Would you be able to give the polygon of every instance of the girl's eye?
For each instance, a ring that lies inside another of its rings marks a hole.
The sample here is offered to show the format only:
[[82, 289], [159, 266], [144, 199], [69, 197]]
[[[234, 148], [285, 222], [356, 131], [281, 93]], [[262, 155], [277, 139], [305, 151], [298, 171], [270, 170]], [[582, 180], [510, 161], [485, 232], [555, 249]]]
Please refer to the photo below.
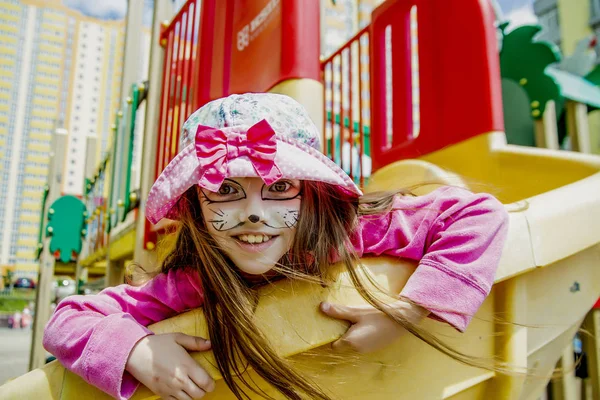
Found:
[[262, 196], [263, 200], [287, 200], [295, 198], [300, 194], [300, 181], [292, 180], [293, 181], [286, 180], [276, 182], [269, 186], [263, 186]]
[[286, 191], [291, 187], [290, 183], [286, 182], [277, 182], [270, 187], [270, 191], [280, 193], [282, 193]]
[[234, 201], [242, 199], [246, 197], [246, 195], [243, 189], [237, 182], [233, 181], [227, 181], [229, 182], [224, 182], [216, 192], [202, 191], [206, 199], [211, 202], [225, 202]]
[[236, 192], [235, 188], [228, 184], [224, 184], [219, 188], [218, 193], [221, 195], [227, 195], [232, 194]]

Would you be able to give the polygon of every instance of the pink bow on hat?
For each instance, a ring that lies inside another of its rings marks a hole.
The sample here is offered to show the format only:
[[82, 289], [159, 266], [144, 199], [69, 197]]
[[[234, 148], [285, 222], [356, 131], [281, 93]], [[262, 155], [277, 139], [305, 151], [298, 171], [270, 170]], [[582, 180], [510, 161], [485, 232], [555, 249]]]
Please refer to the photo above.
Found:
[[283, 175], [274, 160], [277, 152], [277, 143], [275, 132], [267, 121], [263, 119], [249, 128], [245, 134], [239, 134], [229, 137], [220, 129], [199, 125], [196, 132], [195, 141], [196, 154], [201, 164], [200, 168], [201, 174], [198, 184], [211, 191], [216, 192], [220, 187], [227, 175], [227, 167], [228, 161], [246, 155], [250, 160], [256, 172], [268, 186], [280, 179]]

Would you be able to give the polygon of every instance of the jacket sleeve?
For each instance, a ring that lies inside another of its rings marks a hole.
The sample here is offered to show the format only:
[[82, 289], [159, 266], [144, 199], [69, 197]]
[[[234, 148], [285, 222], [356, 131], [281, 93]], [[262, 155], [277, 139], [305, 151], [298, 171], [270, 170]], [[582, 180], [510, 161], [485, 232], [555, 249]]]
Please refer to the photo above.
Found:
[[126, 285], [107, 288], [97, 295], [77, 296], [68, 297], [60, 303], [46, 326], [43, 339], [43, 346], [58, 359], [64, 366], [115, 398], [124, 399], [131, 397], [138, 386], [138, 381], [125, 370], [126, 361], [134, 345], [142, 338], [153, 333], [145, 326], [158, 321], [163, 320], [187, 310], [200, 307], [203, 298], [197, 275], [191, 271], [177, 270], [156, 277], [142, 286], [137, 287]]
[[359, 256], [368, 254], [379, 255], [384, 254], [419, 261], [418, 267], [400, 293], [400, 297], [428, 309], [432, 318], [447, 322], [460, 331], [464, 331], [472, 318], [490, 292], [508, 232], [508, 214], [503, 205], [490, 194], [475, 194], [461, 188], [445, 187], [424, 196], [413, 197], [403, 196], [397, 198], [390, 213], [374, 217], [362, 217], [357, 232], [353, 238], [354, 247]]

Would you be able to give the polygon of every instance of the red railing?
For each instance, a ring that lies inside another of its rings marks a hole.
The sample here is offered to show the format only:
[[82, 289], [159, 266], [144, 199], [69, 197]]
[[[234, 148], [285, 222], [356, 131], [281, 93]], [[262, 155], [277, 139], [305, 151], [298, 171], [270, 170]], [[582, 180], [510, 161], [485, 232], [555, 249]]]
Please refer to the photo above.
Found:
[[[373, 12], [371, 27], [371, 55], [372, 153], [374, 170], [397, 160], [419, 157], [484, 133], [504, 129], [503, 122], [499, 63], [493, 11], [489, 0], [462, 0], [460, 7], [448, 0], [388, 0]], [[413, 8], [417, 11], [417, 23], [420, 106], [420, 131], [418, 136], [413, 134], [412, 77], [410, 15]], [[387, 84], [388, 75], [393, 81], [392, 85]]]
[[163, 67], [163, 76], [161, 92], [161, 103], [158, 127], [157, 153], [155, 171], [156, 178], [178, 152], [179, 131], [183, 122], [196, 107], [195, 100], [193, 79], [197, 79], [198, 74], [197, 67], [200, 18], [199, 0], [189, 0], [181, 9], [161, 34], [161, 44], [165, 49], [165, 55]]
[[[323, 140], [324, 152], [348, 172], [353, 179], [357, 179], [362, 187], [364, 183], [365, 174], [363, 162], [365, 143], [365, 130], [364, 117], [365, 111], [370, 112], [370, 108], [368, 103], [363, 102], [362, 95], [364, 89], [369, 90], [369, 80], [363, 78], [363, 72], [367, 72], [363, 60], [363, 56], [368, 56], [369, 42], [369, 26], [360, 31], [338, 50], [322, 62], [324, 101], [324, 118]], [[358, 149], [358, 157], [354, 157], [354, 148]], [[345, 157], [345, 144], [348, 148], [348, 157]]]
[[[488, 0], [461, 0], [460, 8], [448, 0], [387, 0], [372, 13], [372, 22], [322, 64], [325, 85], [324, 132], [325, 151], [344, 169], [354, 175], [353, 157], [344, 158], [343, 142], [352, 143], [356, 102], [353, 97], [362, 90], [349, 90], [362, 85], [364, 80], [353, 73], [355, 48], [364, 46], [358, 39], [368, 37], [369, 80], [370, 146], [363, 144], [363, 111], [367, 108], [359, 102], [359, 155], [369, 146], [373, 171], [398, 160], [419, 157], [481, 134], [504, 129], [503, 121], [500, 78], [493, 11]], [[337, 160], [336, 146], [339, 137], [341, 159]], [[359, 160], [361, 184], [363, 166]], [[346, 119], [350, 132], [345, 132]], [[336, 110], [339, 114], [336, 123]]]
[[[154, 174], [155, 180], [178, 152], [180, 130], [183, 123], [192, 112], [198, 108], [197, 83], [199, 76], [199, 57], [201, 0], [188, 0], [177, 13], [169, 24], [163, 27], [160, 38], [160, 43], [164, 49], [163, 76], [161, 86], [161, 94], [157, 132], [156, 160]], [[154, 248], [156, 241], [156, 234], [154, 228], [146, 219], [144, 247], [150, 250]]]

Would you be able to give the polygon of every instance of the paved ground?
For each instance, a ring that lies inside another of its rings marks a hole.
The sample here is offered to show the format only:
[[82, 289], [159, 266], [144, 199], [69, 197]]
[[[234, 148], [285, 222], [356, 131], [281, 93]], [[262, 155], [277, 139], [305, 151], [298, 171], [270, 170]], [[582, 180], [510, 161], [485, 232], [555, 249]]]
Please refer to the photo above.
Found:
[[29, 361], [29, 356], [31, 341], [31, 328], [21, 329], [11, 329], [3, 327], [0, 330], [0, 385], [4, 384], [7, 380], [21, 375], [27, 372]]

